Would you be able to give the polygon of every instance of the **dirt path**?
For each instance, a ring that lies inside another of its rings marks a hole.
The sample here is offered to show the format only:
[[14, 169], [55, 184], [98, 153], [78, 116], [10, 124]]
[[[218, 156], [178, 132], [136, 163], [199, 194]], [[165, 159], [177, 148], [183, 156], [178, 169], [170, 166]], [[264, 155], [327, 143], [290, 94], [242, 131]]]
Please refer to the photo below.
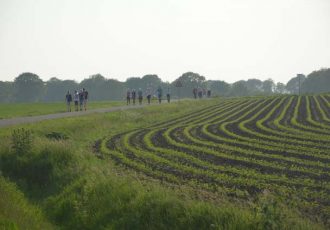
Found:
[[72, 117], [81, 116], [98, 113], [104, 113], [116, 111], [133, 109], [142, 108], [148, 106], [155, 106], [160, 105], [155, 103], [150, 105], [144, 104], [145, 105], [127, 106], [117, 106], [109, 108], [94, 109], [92, 110], [74, 112], [70, 112], [51, 114], [35, 116], [24, 117], [20, 117], [7, 119], [0, 119], [0, 128], [15, 125], [29, 123], [33, 123], [45, 120], [48, 120], [61, 118]]

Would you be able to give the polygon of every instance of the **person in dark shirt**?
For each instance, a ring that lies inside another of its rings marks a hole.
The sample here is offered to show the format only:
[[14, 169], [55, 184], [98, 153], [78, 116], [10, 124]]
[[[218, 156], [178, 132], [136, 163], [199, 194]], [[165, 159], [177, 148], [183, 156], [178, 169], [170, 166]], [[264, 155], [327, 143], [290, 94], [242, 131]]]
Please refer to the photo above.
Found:
[[195, 99], [197, 99], [197, 90], [196, 86], [193, 90], [193, 94]]
[[149, 87], [148, 86], [146, 92], [148, 103], [149, 105], [151, 102], [151, 88]]
[[136, 92], [134, 88], [132, 91], [132, 97], [133, 105], [135, 105], [136, 96]]
[[68, 90], [66, 96], [67, 111], [70, 112], [71, 112], [71, 108], [72, 96], [70, 92]]
[[143, 98], [143, 93], [141, 88], [139, 88], [138, 93], [138, 97], [139, 103], [141, 106]]
[[129, 88], [126, 93], [127, 105], [131, 104], [130, 103], [131, 96], [131, 92]]
[[167, 100], [169, 104], [170, 102], [170, 89], [168, 86], [166, 97], [167, 95]]
[[201, 99], [203, 95], [203, 91], [202, 88], [199, 87], [198, 90], [198, 97]]
[[84, 103], [84, 109], [86, 112], [87, 108], [88, 94], [88, 92], [84, 87], [83, 90], [83, 96], [84, 100], [83, 105]]
[[79, 99], [80, 111], [84, 110], [83, 109], [84, 99], [84, 93], [82, 89], [79, 91]]
[[211, 96], [211, 90], [209, 88], [207, 91], [207, 97], [210, 98]]
[[159, 103], [160, 104], [162, 100], [162, 88], [159, 86], [157, 90], [157, 94]]

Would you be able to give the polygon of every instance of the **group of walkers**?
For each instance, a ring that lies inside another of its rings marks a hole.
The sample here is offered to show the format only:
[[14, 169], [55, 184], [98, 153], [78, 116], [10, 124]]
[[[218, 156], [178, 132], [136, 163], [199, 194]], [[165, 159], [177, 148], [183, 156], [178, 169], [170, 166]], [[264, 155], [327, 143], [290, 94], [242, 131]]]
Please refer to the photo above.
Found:
[[[144, 95], [147, 99], [147, 103], [150, 104], [154, 94], [158, 99], [158, 103], [161, 104], [163, 96], [163, 90], [160, 86], [154, 91], [148, 86], [144, 94], [140, 87], [137, 91], [134, 89], [130, 90], [129, 88], [126, 92], [126, 97], [127, 105], [130, 105], [132, 100], [132, 104], [135, 105], [137, 100], [140, 105], [142, 105]], [[88, 92], [85, 88], [74, 91], [73, 96], [68, 90], [66, 96], [67, 111], [71, 113], [71, 102], [74, 101], [75, 111], [79, 111], [87, 110]], [[193, 95], [195, 99], [200, 98], [207, 97], [211, 97], [211, 90], [199, 87], [195, 87], [193, 90]], [[166, 95], [167, 102], [170, 103], [171, 94], [170, 93], [170, 89], [168, 86], [167, 90]]]
[[[143, 100], [143, 92], [141, 88], [140, 87], [136, 93], [136, 90], [134, 89], [130, 90], [129, 88], [126, 92], [126, 97], [127, 105], [130, 105], [132, 100], [132, 104], [135, 105], [136, 101], [136, 97], [137, 98], [140, 105], [142, 104]], [[145, 95], [147, 99], [147, 103], [150, 104], [152, 99], [153, 93], [151, 88], [149, 87], [148, 86], [145, 92]], [[155, 92], [155, 93], [157, 96], [159, 104], [162, 102], [163, 92], [162, 88], [159, 86]], [[166, 95], [167, 99], [167, 102], [170, 103], [170, 88], [168, 88], [167, 91]]]
[[67, 111], [70, 112], [71, 112], [71, 102], [74, 101], [75, 111], [79, 111], [87, 110], [88, 92], [84, 87], [83, 89], [77, 90], [74, 91], [73, 95], [69, 92], [71, 91], [67, 91], [66, 97]]
[[200, 88], [202, 87], [197, 87], [196, 89], [196, 86], [193, 90], [193, 95], [196, 100], [198, 98], [196, 97], [201, 98], [205, 97], [210, 98], [211, 96], [211, 91], [210, 89]]

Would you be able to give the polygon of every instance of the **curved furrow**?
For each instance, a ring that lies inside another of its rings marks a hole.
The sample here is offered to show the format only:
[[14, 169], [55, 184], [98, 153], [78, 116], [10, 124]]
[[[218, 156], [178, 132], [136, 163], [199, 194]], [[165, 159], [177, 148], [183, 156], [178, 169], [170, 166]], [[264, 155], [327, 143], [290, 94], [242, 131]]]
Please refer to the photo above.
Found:
[[209, 130], [215, 127], [210, 126], [206, 129], [205, 127], [201, 126], [199, 127], [193, 127], [197, 130], [191, 129], [185, 129], [185, 132], [189, 132], [189, 139], [197, 141], [205, 141], [205, 143], [208, 141], [216, 145], [223, 146], [228, 146], [231, 148], [242, 149], [243, 152], [246, 151], [250, 154], [252, 154], [255, 158], [265, 160], [270, 162], [283, 163], [288, 167], [293, 166], [302, 167], [306, 167], [310, 169], [316, 169], [317, 172], [329, 172], [329, 170], [326, 166], [330, 165], [330, 157], [326, 158], [318, 157], [314, 155], [306, 155], [302, 153], [298, 150], [294, 151], [284, 148], [272, 147], [247, 141], [237, 140], [234, 139], [230, 136], [225, 133], [221, 135], [213, 135], [219, 130]]
[[191, 154], [197, 154], [201, 151], [203, 151], [203, 154], [212, 159], [213, 163], [220, 162], [220, 164], [229, 164], [235, 167], [241, 168], [242, 167], [246, 168], [245, 171], [254, 170], [257, 172], [265, 174], [279, 174], [287, 176], [285, 177], [300, 178], [304, 177], [307, 178], [312, 178], [316, 180], [324, 179], [330, 183], [330, 175], [325, 172], [319, 175], [319, 170], [317, 173], [313, 173], [311, 169], [305, 170], [306, 171], [299, 170], [299, 168], [292, 165], [285, 165], [278, 163], [273, 162], [275, 161], [269, 162], [264, 160], [253, 158], [256, 153], [250, 152], [246, 150], [235, 147], [231, 147], [224, 145], [215, 145], [210, 142], [208, 146], [202, 144], [201, 140], [198, 146], [196, 143], [197, 141], [194, 142], [185, 137], [188, 135], [175, 135], [173, 132], [174, 128], [171, 128], [167, 130], [162, 134], [167, 136], [169, 141], [168, 148], [178, 150], [179, 147], [181, 151], [188, 152]]
[[[294, 125], [290, 124], [287, 118], [288, 114], [287, 111], [290, 106], [294, 105], [294, 98], [291, 97], [289, 101], [277, 108], [278, 111], [274, 110], [262, 116], [258, 117], [253, 121], [252, 121], [249, 128], [254, 130], [258, 133], [263, 133], [263, 131], [268, 131], [263, 134], [270, 134], [270, 135], [282, 138], [282, 141], [287, 141], [282, 137], [289, 137], [289, 142], [296, 144], [297, 141], [304, 145], [305, 145], [309, 142], [314, 145], [322, 146], [329, 143], [328, 138], [328, 134], [319, 132], [318, 134], [314, 134], [319, 131], [314, 129], [313, 133], [306, 129], [309, 127], [302, 126], [294, 120], [296, 124]], [[276, 116], [270, 116], [275, 113], [280, 115]], [[289, 123], [285, 125], [282, 124], [284, 121]], [[299, 126], [299, 128], [296, 127]]]
[[321, 112], [325, 112], [324, 111], [320, 109], [320, 106], [315, 97], [316, 96], [309, 96], [311, 97], [306, 97], [306, 102], [307, 116], [307, 120], [312, 126], [318, 128], [316, 129], [320, 129], [325, 130], [327, 135], [330, 135], [330, 122], [328, 122], [325, 118], [324, 113]]
[[326, 103], [328, 108], [330, 108], [330, 94], [324, 94], [326, 95], [321, 95], [324, 99]]
[[[311, 141], [322, 142], [324, 143], [322, 144], [327, 144], [329, 143], [329, 139], [327, 135], [319, 134], [317, 134], [303, 130], [308, 126], [301, 125], [298, 121], [299, 119], [302, 120], [302, 116], [307, 117], [306, 113], [299, 117], [299, 109], [302, 108], [301, 103], [303, 97], [299, 96], [296, 96], [290, 105], [286, 108], [286, 113], [282, 119], [278, 119], [274, 120], [274, 124], [281, 130], [285, 130], [291, 133], [290, 136], [301, 136]], [[301, 129], [296, 129], [299, 127]]]
[[[218, 164], [226, 166], [229, 165], [243, 171], [253, 173], [254, 170], [256, 170], [255, 174], [256, 178], [264, 176], [268, 176], [270, 178], [267, 182], [268, 185], [282, 187], [281, 179], [274, 179], [275, 175], [270, 174], [277, 174], [284, 179], [285, 177], [287, 180], [286, 184], [291, 183], [291, 189], [298, 189], [299, 186], [303, 184], [306, 192], [308, 191], [308, 196], [304, 197], [304, 199], [318, 200], [321, 202], [326, 202], [328, 197], [323, 195], [321, 199], [316, 191], [320, 192], [321, 190], [325, 195], [330, 193], [329, 175], [313, 175], [307, 172], [291, 171], [285, 171], [285, 168], [279, 169], [276, 164], [269, 165], [267, 162], [263, 163], [260, 161], [257, 162], [253, 161], [248, 161], [251, 159], [239, 157], [235, 155], [224, 155], [221, 153], [217, 152], [213, 149], [208, 149], [204, 147], [197, 147], [196, 145], [180, 143], [180, 139], [176, 139], [172, 137], [169, 141], [170, 144], [175, 146], [181, 151], [196, 155], [202, 155], [203, 157], [211, 159], [214, 164]], [[312, 196], [313, 198], [308, 197]]]
[[[276, 150], [278, 151], [278, 154], [286, 154], [286, 152], [290, 152], [296, 156], [301, 156], [302, 159], [306, 159], [324, 162], [328, 162], [329, 158], [323, 158], [322, 159], [323, 155], [318, 154], [317, 158], [308, 154], [307, 155], [303, 152], [315, 152], [315, 148], [308, 148], [310, 149], [299, 147], [298, 149], [296, 144], [289, 145], [287, 144], [284, 145], [277, 142], [271, 141], [271, 139], [265, 141], [259, 137], [257, 138], [253, 135], [242, 136], [242, 133], [239, 135], [233, 133], [225, 129], [217, 129], [217, 125], [208, 124], [204, 130], [203, 128], [203, 134], [207, 136], [208, 138], [212, 138], [221, 142], [227, 142], [235, 144], [239, 143], [242, 144], [246, 144], [260, 147], [260, 148]], [[252, 133], [261, 136], [256, 131]], [[276, 111], [276, 106], [272, 109]], [[227, 125], [224, 123], [222, 123], [222, 126]], [[195, 134], [197, 135], [200, 133], [198, 132]]]
[[148, 128], [153, 129], [151, 128], [156, 128], [167, 127], [171, 125], [182, 124], [186, 124], [194, 122], [199, 122], [202, 120], [209, 120], [213, 117], [218, 114], [224, 114], [223, 111], [226, 111], [226, 113], [232, 111], [238, 107], [242, 106], [246, 106], [250, 104], [255, 103], [255, 101], [251, 100], [234, 100], [230, 99], [221, 104], [216, 104], [216, 105], [204, 108], [197, 111], [192, 114], [189, 114], [181, 116], [176, 119], [172, 119], [165, 122], [158, 123], [147, 127]]
[[281, 137], [287, 137], [291, 140], [297, 141], [305, 145], [307, 141], [315, 145], [322, 146], [329, 143], [328, 135], [324, 134], [315, 134], [315, 132], [311, 132], [307, 130], [307, 126], [302, 125], [297, 121], [298, 117], [298, 110], [301, 106], [301, 97], [291, 97], [288, 103], [283, 109], [281, 115], [267, 123], [263, 123], [259, 122], [257, 124], [259, 128], [266, 130], [276, 136]]
[[168, 120], [164, 122], [161, 122], [147, 127], [149, 128], [166, 127], [170, 125], [174, 125], [178, 124], [189, 123], [193, 122], [196, 120], [199, 122], [209, 120], [217, 114], [223, 114], [222, 112], [225, 110], [229, 113], [235, 109], [247, 106], [250, 104], [256, 103], [263, 99], [259, 99], [247, 100], [228, 99], [223, 101], [223, 103], [210, 106], [207, 107], [202, 109], [199, 109], [192, 114], [186, 114], [174, 119]]
[[[311, 142], [311, 140], [301, 137], [297, 137], [289, 139], [284, 137], [283, 139], [284, 133], [270, 128], [263, 124], [267, 117], [267, 115], [262, 118], [256, 122], [256, 126], [252, 125], [252, 127], [245, 125], [257, 117], [262, 114], [264, 110], [271, 108], [272, 104], [270, 104], [260, 110], [251, 117], [251, 120], [246, 120], [240, 123], [240, 119], [230, 122], [225, 122], [221, 123], [215, 135], [222, 135], [221, 132], [223, 132], [230, 136], [239, 140], [243, 139], [249, 141], [251, 141], [257, 144], [265, 144], [265, 145], [282, 147], [284, 146], [287, 148], [295, 149], [298, 143], [305, 148], [308, 148], [314, 152], [315, 152], [315, 146], [328, 152], [329, 146], [324, 146], [324, 143], [319, 143], [319, 141]], [[275, 111], [279, 107], [281, 102], [279, 102], [273, 108], [268, 114], [268, 115]], [[227, 126], [236, 122], [238, 125], [238, 129], [237, 126], [228, 126], [235, 129], [230, 130], [227, 129]], [[283, 102], [283, 98], [281, 101]]]
[[[307, 185], [303, 183], [305, 179], [301, 177], [296, 177], [294, 181], [292, 178], [288, 181], [286, 176], [284, 175], [261, 173], [258, 172], [258, 170], [253, 170], [253, 168], [248, 168], [251, 170], [241, 170], [241, 167], [236, 167], [231, 165], [232, 161], [229, 159], [222, 159], [215, 156], [206, 155], [205, 153], [201, 154], [199, 152], [188, 150], [184, 148], [176, 146], [172, 146], [170, 142], [163, 138], [162, 132], [157, 131], [150, 135], [149, 138], [148, 145], [153, 151], [162, 152], [167, 155], [181, 156], [185, 159], [190, 159], [190, 161], [193, 161], [200, 166], [214, 172], [223, 173], [228, 173], [231, 175], [239, 176], [248, 180], [252, 179], [262, 181], [267, 184], [271, 183], [280, 186], [289, 186], [294, 187], [298, 189], [302, 186], [309, 189], [317, 191], [321, 190], [320, 181], [318, 181], [314, 184]], [[328, 180], [329, 182], [330, 177], [324, 178], [319, 177], [316, 179]], [[221, 162], [220, 164], [214, 164], [215, 162], [219, 162], [219, 158]], [[330, 183], [327, 191], [330, 191]], [[324, 180], [323, 183], [327, 183]]]
[[[312, 114], [310, 106], [310, 102], [307, 96], [302, 96], [298, 98], [298, 104], [295, 109], [294, 114], [294, 116], [292, 117], [290, 126], [296, 130], [298, 130], [295, 132], [301, 132], [305, 135], [314, 136], [315, 138], [319, 138], [325, 135], [326, 137], [323, 138], [327, 139], [328, 137], [326, 136], [330, 134], [330, 130], [327, 130], [324, 126], [324, 125], [320, 127], [317, 123], [312, 120]], [[312, 108], [314, 112], [316, 108]], [[316, 114], [315, 112], [314, 115]]]
[[[128, 160], [119, 153], [115, 151], [108, 152], [108, 154], [112, 156], [110, 157], [120, 164], [152, 177], [174, 183], [180, 183], [180, 180], [185, 180], [188, 184], [190, 180], [192, 186], [196, 186], [195, 181], [200, 182], [196, 185], [205, 189], [210, 189], [210, 185], [216, 184], [218, 182], [216, 186], [220, 186], [221, 191], [225, 192], [229, 196], [237, 196], [237, 190], [244, 191], [248, 191], [247, 197], [252, 196], [257, 194], [265, 188], [273, 190], [274, 189], [283, 192], [283, 195], [289, 195], [292, 191], [290, 187], [285, 187], [286, 183], [284, 182], [279, 188], [276, 184], [272, 184], [278, 180], [269, 180], [270, 184], [265, 184], [260, 180], [256, 182], [255, 186], [252, 185], [246, 185], [246, 179], [238, 178], [237, 177], [225, 179], [226, 177], [222, 175], [216, 182], [212, 179], [206, 179], [203, 177], [199, 177], [188, 175], [183, 175], [177, 180], [180, 175], [181, 174], [176, 171], [169, 172], [170, 168], [165, 166], [165, 172], [161, 165], [162, 164], [153, 165], [149, 166], [145, 164], [139, 164], [134, 161]], [[295, 190], [300, 188], [304, 188], [304, 194], [301, 195], [301, 198], [309, 202], [318, 203], [322, 206], [322, 203], [326, 203], [328, 199], [326, 195], [328, 192], [320, 192], [323, 190], [306, 190], [305, 186], [301, 184], [297, 184]], [[251, 184], [252, 180], [250, 179], [247, 181]], [[224, 183], [224, 181], [228, 181], [228, 183]], [[205, 187], [203, 187], [203, 183], [205, 183]]]
[[125, 138], [128, 143], [127, 147], [127, 151], [134, 155], [138, 158], [144, 159], [143, 163], [154, 170], [160, 171], [162, 173], [167, 174], [171, 174], [182, 179], [186, 181], [196, 181], [204, 183], [211, 183], [218, 186], [229, 189], [238, 188], [248, 191], [251, 194], [253, 194], [260, 191], [258, 182], [256, 181], [253, 183], [246, 184], [242, 183], [242, 178], [238, 177], [232, 173], [231, 174], [227, 173], [218, 173], [207, 170], [202, 167], [192, 167], [197, 164], [192, 164], [191, 161], [180, 159], [182, 160], [178, 161], [179, 157], [175, 160], [160, 152], [156, 151], [150, 151], [149, 149], [145, 148], [145, 144], [140, 144], [144, 140], [142, 132], [140, 132], [133, 136], [135, 140], [131, 139], [133, 135], [132, 133], [128, 134]]
[[253, 101], [245, 100], [247, 101], [242, 101], [242, 103], [237, 103], [227, 107], [228, 108], [223, 108], [223, 109], [220, 113], [216, 112], [214, 112], [208, 116], [200, 117], [200, 119], [198, 119], [188, 124], [201, 123], [208, 122], [213, 120], [219, 116], [224, 117], [231, 113], [235, 112], [235, 111], [239, 110], [239, 108], [252, 106], [253, 104], [257, 103], [257, 101]]
[[326, 103], [326, 102], [323, 96], [322, 95], [318, 95], [315, 99], [315, 101], [317, 105], [317, 107], [319, 111], [322, 115], [323, 120], [329, 123], [330, 123], [330, 105]]
[[[237, 122], [236, 125], [232, 123], [234, 128], [236, 129], [236, 132], [231, 131], [233, 130], [227, 129], [229, 130], [224, 129], [218, 130], [220, 129], [215, 129], [215, 125], [208, 125], [205, 130], [207, 131], [203, 132], [210, 137], [208, 134], [215, 134], [216, 140], [221, 141], [219, 142], [224, 142], [227, 144], [236, 145], [240, 145], [246, 147], [251, 147], [255, 150], [260, 150], [265, 151], [268, 153], [270, 152], [274, 154], [285, 156], [287, 157], [287, 151], [284, 150], [288, 150], [287, 146], [284, 148], [280, 146], [280, 148], [277, 147], [273, 145], [274, 146], [269, 146], [267, 141], [267, 145], [262, 144], [259, 138], [256, 143], [251, 143], [251, 139], [250, 138], [246, 138], [243, 140], [239, 139], [237, 140], [233, 140], [233, 136], [231, 136], [227, 134], [228, 132], [233, 133], [237, 133], [237, 129], [239, 134], [234, 137], [241, 137], [241, 130], [236, 127], [239, 122]], [[302, 159], [306, 159], [305, 154], [301, 154], [299, 149], [298, 151], [292, 151], [290, 152], [294, 155], [291, 156], [300, 157], [304, 158]], [[316, 158], [312, 156], [311, 155], [310, 160], [321, 161], [326, 162], [324, 163], [329, 163], [329, 159]], [[272, 108], [273, 104], [270, 104], [267, 106], [271, 108]], [[223, 127], [226, 127], [226, 124], [222, 123]], [[261, 119], [258, 115], [256, 119]], [[295, 148], [296, 144], [291, 147]], [[283, 101], [284, 97], [281, 101], [282, 103]], [[264, 109], [267, 109], [267, 107], [264, 107]], [[244, 126], [244, 124], [241, 125]], [[198, 135], [198, 133], [195, 134]], [[227, 133], [225, 132], [228, 131]]]
[[[304, 135], [304, 132], [298, 132], [290, 127], [288, 119], [292, 113], [288, 112], [288, 108], [293, 106], [295, 97], [292, 95], [286, 103], [281, 106], [278, 103], [269, 113], [264, 114], [260, 119], [255, 121], [255, 125], [244, 127], [250, 121], [245, 121], [241, 124], [240, 129], [251, 135], [251, 138], [258, 139], [266, 140], [270, 142], [278, 142], [282, 145], [288, 146], [292, 145], [296, 146], [298, 144], [301, 146], [308, 147], [312, 149], [316, 148], [329, 150], [330, 148], [328, 144], [328, 138], [324, 137], [319, 139], [314, 137]], [[271, 120], [269, 119], [272, 113], [273, 113], [277, 110], [280, 110], [280, 114], [275, 119]]]
[[229, 100], [228, 100], [221, 104], [218, 104], [218, 103], [214, 105], [206, 107], [206, 108], [199, 109], [195, 111], [191, 114], [186, 114], [173, 119], [172, 119], [157, 123], [148, 127], [149, 128], [165, 127], [170, 125], [184, 122], [186, 123], [197, 118], [198, 119], [200, 119], [201, 116], [208, 116], [212, 114], [212, 113], [216, 113], [224, 107], [228, 106], [232, 106], [232, 104], [239, 103], [241, 102], [239, 101], [233, 103]]
[[192, 168], [191, 169], [181, 164], [179, 168], [177, 164], [172, 162], [158, 156], [154, 153], [149, 152], [141, 149], [141, 145], [135, 145], [134, 140], [130, 140], [131, 136], [137, 137], [141, 135], [141, 132], [132, 132], [127, 134], [120, 137], [120, 141], [116, 146], [115, 150], [109, 150], [108, 154], [113, 155], [120, 164], [126, 165], [133, 168], [138, 171], [147, 172], [147, 175], [152, 177], [159, 178], [167, 180], [171, 182], [180, 182], [180, 180], [194, 180], [202, 182], [213, 183], [217, 182], [212, 178], [207, 176], [200, 175], [193, 172], [199, 170]]

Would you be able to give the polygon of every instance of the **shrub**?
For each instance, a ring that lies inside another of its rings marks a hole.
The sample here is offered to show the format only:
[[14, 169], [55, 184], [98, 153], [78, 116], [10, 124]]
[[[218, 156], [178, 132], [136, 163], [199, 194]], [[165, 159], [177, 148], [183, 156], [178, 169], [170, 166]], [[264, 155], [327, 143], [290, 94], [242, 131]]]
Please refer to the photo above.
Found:
[[67, 140], [68, 138], [68, 136], [62, 133], [56, 132], [53, 132], [49, 133], [45, 135], [48, 139], [61, 140]]
[[9, 177], [13, 180], [31, 197], [44, 197], [55, 193], [71, 181], [76, 174], [76, 156], [68, 144], [62, 141], [56, 142], [44, 141], [38, 144], [38, 148], [33, 148], [31, 136], [25, 131], [21, 131], [13, 133], [13, 146], [12, 151], [5, 152], [0, 155], [0, 170], [4, 175]]
[[12, 148], [14, 149], [16, 154], [22, 156], [23, 154], [27, 154], [31, 152], [32, 148], [32, 141], [33, 143], [32, 132], [29, 130], [27, 130], [23, 128], [21, 129], [15, 129], [12, 133]]

